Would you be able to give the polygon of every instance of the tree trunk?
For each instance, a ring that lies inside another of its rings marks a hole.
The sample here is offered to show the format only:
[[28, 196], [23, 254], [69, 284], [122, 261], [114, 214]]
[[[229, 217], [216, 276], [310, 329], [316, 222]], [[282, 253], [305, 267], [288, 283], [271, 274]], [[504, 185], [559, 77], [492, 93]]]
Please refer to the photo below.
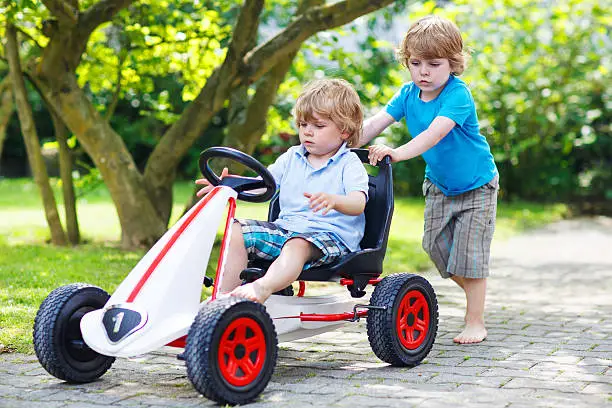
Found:
[[4, 142], [6, 138], [6, 129], [15, 109], [12, 94], [10, 75], [7, 75], [0, 83], [0, 168], [1, 166], [1, 161], [3, 150]]
[[245, 112], [239, 115], [234, 115], [235, 120], [229, 125], [223, 144], [225, 146], [230, 146], [251, 155], [266, 130], [267, 120], [267, 113], [276, 96], [278, 89], [291, 65], [296, 53], [291, 53], [287, 58], [281, 61], [264, 76], [257, 85], [256, 91], [254, 96], [244, 108]]
[[71, 73], [66, 73], [60, 78], [53, 78], [60, 91], [56, 91], [43, 84], [39, 85], [45, 99], [53, 108], [68, 128], [77, 135], [81, 144], [99, 169], [113, 200], [122, 228], [122, 247], [127, 248], [151, 247], [166, 230], [167, 221], [162, 218], [146, 191], [142, 174], [138, 170], [122, 138], [112, 129], [107, 121], [98, 113], [82, 90], [78, 87], [75, 75]]
[[241, 8], [224, 61], [210, 76], [200, 93], [181, 115], [178, 121], [171, 126], [159, 142], [150, 156], [145, 169], [145, 180], [148, 192], [155, 202], [162, 202], [167, 208], [168, 215], [171, 208], [171, 202], [164, 201], [171, 189], [177, 166], [194, 142], [208, 126], [211, 120], [222, 108], [234, 87], [235, 80], [243, 66], [243, 58], [250, 49], [259, 27], [259, 16], [263, 8], [264, 0], [252, 0], [245, 2]]
[[17, 37], [15, 27], [9, 23], [6, 29], [6, 53], [9, 64], [9, 68], [18, 115], [29, 161], [35, 181], [40, 190], [46, 218], [50, 229], [52, 243], [56, 245], [66, 245], [66, 237], [60, 220], [54, 195], [49, 183], [49, 178], [44, 163], [34, 123], [32, 111], [27, 99], [27, 93], [19, 59]]
[[43, 25], [43, 33], [50, 38], [37, 66], [33, 79], [47, 105], [78, 139], [99, 170], [111, 195], [122, 229], [121, 241], [123, 248], [150, 247], [166, 231], [167, 223], [156, 209], [157, 202], [150, 198], [145, 187], [144, 178], [137, 168], [121, 136], [114, 131], [106, 120], [101, 116], [77, 82], [76, 70], [91, 34], [100, 24], [111, 20], [116, 13], [130, 4], [133, 0], [101, 0], [84, 10], [79, 11], [70, 7], [66, 8], [63, 1], [47, 0], [46, 5], [58, 19], [49, 21]]
[[[296, 53], [292, 53], [286, 60], [282, 61], [267, 74], [262, 79], [257, 86], [256, 94], [249, 100], [247, 95], [248, 87], [242, 86], [235, 90], [230, 98], [230, 123], [221, 145], [235, 148], [251, 155], [265, 132], [267, 123], [267, 113], [276, 96], [277, 91], [291, 65]], [[196, 194], [200, 187], [194, 187], [193, 193], [187, 202], [183, 211], [185, 213], [201, 199]], [[218, 160], [216, 164], [221, 167], [227, 166], [231, 169], [231, 163]]]
[[80, 243], [80, 234], [76, 206], [76, 201], [72, 175], [73, 163], [71, 151], [67, 143], [68, 131], [63, 122], [58, 118], [56, 114], [52, 112], [51, 114], [53, 122], [55, 134], [59, 147], [59, 159], [60, 175], [62, 182], [62, 187], [65, 211], [65, 217], [67, 233], [70, 244], [77, 245]]

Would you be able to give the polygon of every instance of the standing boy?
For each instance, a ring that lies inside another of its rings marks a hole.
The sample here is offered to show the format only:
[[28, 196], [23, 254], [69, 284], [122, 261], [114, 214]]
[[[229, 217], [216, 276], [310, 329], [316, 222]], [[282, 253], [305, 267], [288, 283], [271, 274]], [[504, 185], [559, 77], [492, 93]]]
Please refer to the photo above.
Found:
[[[238, 220], [233, 224], [226, 267], [219, 292], [242, 297], [262, 303], [273, 293], [283, 289], [297, 279], [303, 269], [333, 262], [351, 251], [359, 250], [359, 244], [364, 234], [365, 224], [364, 210], [368, 191], [368, 176], [362, 162], [349, 148], [358, 144], [363, 122], [362, 107], [357, 93], [346, 81], [338, 79], [327, 79], [309, 83], [295, 103], [294, 114], [299, 131], [300, 145], [291, 148], [277, 159], [269, 168], [280, 191], [279, 199], [280, 211], [278, 219], [273, 222], [250, 220]], [[256, 281], [240, 286], [239, 273], [247, 267], [248, 259], [274, 260], [265, 275]], [[209, 186], [197, 192], [200, 196], [209, 191]], [[202, 178], [195, 183], [209, 185], [208, 181]]]
[[370, 146], [369, 159], [373, 164], [388, 154], [394, 163], [422, 155], [426, 162], [426, 167], [423, 193], [426, 197], [423, 246], [443, 278], [450, 278], [464, 290], [466, 297], [465, 329], [453, 339], [458, 343], [477, 343], [483, 341], [487, 334], [484, 319], [486, 279], [489, 274], [489, 255], [495, 224], [498, 188], [498, 174], [487, 140], [480, 134], [474, 101], [467, 85], [458, 77], [465, 69], [465, 59], [461, 34], [455, 23], [437, 16], [429, 16], [419, 20], [410, 27], [398, 51], [398, 60], [410, 71], [412, 82], [405, 84], [395, 95], [384, 109], [365, 122], [360, 145], [367, 143], [390, 125], [404, 117], [409, 131], [413, 138], [407, 143], [394, 149], [383, 145]]

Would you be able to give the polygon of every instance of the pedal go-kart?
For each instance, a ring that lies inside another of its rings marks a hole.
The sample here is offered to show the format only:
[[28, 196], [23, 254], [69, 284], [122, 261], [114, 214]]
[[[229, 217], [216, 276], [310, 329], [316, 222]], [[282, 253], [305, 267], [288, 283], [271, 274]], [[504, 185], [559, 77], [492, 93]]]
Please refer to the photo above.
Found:
[[[86, 383], [99, 378], [110, 368], [116, 358], [141, 355], [166, 346], [175, 347], [185, 361], [188, 377], [199, 393], [221, 404], [243, 404], [254, 400], [264, 389], [272, 376], [277, 357], [277, 343], [312, 336], [334, 329], [340, 325], [367, 317], [368, 338], [375, 355], [393, 366], [415, 366], [425, 358], [433, 346], [438, 326], [438, 305], [434, 290], [425, 278], [407, 273], [393, 274], [380, 280], [393, 209], [393, 199], [391, 165], [388, 157], [378, 164], [378, 174], [370, 177], [368, 202], [366, 208], [366, 229], [361, 251], [349, 254], [336, 263], [303, 271], [299, 278], [299, 292], [293, 296], [291, 288], [270, 297], [264, 305], [236, 297], [217, 297], [217, 288], [221, 282], [237, 199], [263, 203], [274, 196], [276, 187], [273, 177], [263, 165], [248, 155], [229, 148], [209, 148], [200, 155], [200, 166], [203, 174], [215, 187], [178, 221], [143, 257], [110, 297], [102, 288], [80, 283], [63, 286], [52, 291], [41, 305], [35, 320], [33, 332], [35, 352], [42, 366], [53, 376], [71, 383]], [[210, 298], [201, 302], [203, 284], [210, 285], [212, 280], [205, 272], [218, 228], [225, 217], [225, 232], [221, 244], [216, 278]], [[211, 169], [209, 161], [214, 158], [234, 160], [256, 171], [258, 178], [231, 176], [220, 179]], [[347, 287], [347, 292], [334, 295], [305, 296], [305, 281], [334, 281]], [[266, 265], [250, 265], [240, 276], [250, 282], [265, 273]], [[277, 218], [279, 209], [276, 197], [269, 207], [269, 221]], [[369, 303], [358, 302], [369, 285], [374, 286]], [[353, 149], [363, 162], [367, 163], [367, 150]]]

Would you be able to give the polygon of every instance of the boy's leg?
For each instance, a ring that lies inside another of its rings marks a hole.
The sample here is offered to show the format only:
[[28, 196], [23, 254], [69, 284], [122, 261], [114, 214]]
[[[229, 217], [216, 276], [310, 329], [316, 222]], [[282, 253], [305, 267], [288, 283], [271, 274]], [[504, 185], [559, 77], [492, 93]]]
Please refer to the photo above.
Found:
[[242, 297], [261, 303], [265, 302], [271, 294], [285, 288], [296, 280], [300, 274], [305, 264], [314, 259], [318, 258], [322, 255], [321, 251], [308, 241], [301, 238], [291, 238], [283, 246], [280, 254], [276, 260], [270, 265], [266, 274], [261, 278], [251, 283], [244, 285], [238, 287], [231, 292], [231, 295]]
[[226, 293], [241, 285], [240, 274], [247, 266], [248, 262], [248, 257], [243, 236], [241, 224], [238, 222], [234, 222], [231, 228], [231, 238], [229, 244], [228, 253], [226, 259], [225, 269], [222, 280], [218, 289], [219, 293]]
[[497, 177], [490, 183], [456, 197], [453, 203], [456, 213], [453, 242], [452, 248], [447, 267], [452, 279], [464, 290], [466, 297], [465, 329], [453, 339], [457, 343], [463, 344], [480, 342], [486, 338], [487, 334], [484, 318], [484, 313], [486, 293], [486, 279], [489, 274], [490, 247], [495, 227], [495, 221], [497, 202]]
[[[465, 326], [463, 331], [452, 340], [457, 343], [477, 343], [483, 341], [487, 334], [484, 322], [484, 310], [486, 286], [486, 278], [478, 279], [465, 278], [461, 276], [452, 275], [447, 272], [448, 264], [451, 257], [451, 247], [454, 240], [454, 224], [451, 218], [451, 213], [448, 214], [446, 219], [438, 217], [432, 221], [428, 226], [426, 218], [426, 233], [424, 234], [423, 247], [438, 270], [443, 278], [451, 278], [459, 287], [463, 289], [466, 295], [466, 303]], [[441, 210], [441, 215], [445, 212]], [[443, 223], [447, 219], [447, 223]]]
[[466, 303], [465, 326], [463, 331], [453, 339], [454, 342], [462, 344], [478, 343], [484, 340], [487, 335], [484, 318], [484, 314], [486, 291], [486, 278], [467, 278], [456, 276], [450, 278], [457, 283], [464, 291], [466, 295]]

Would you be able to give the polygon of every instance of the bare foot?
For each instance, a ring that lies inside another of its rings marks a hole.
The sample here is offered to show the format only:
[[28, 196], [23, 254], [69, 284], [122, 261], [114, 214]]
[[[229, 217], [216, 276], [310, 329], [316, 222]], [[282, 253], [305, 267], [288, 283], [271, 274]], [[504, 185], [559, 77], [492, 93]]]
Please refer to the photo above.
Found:
[[263, 304], [272, 293], [256, 281], [254, 282], [239, 286], [229, 293], [233, 296], [245, 298]]
[[482, 342], [486, 338], [487, 334], [487, 330], [483, 324], [466, 324], [466, 326], [462, 332], [452, 340], [456, 343], [463, 344], [472, 344]]

